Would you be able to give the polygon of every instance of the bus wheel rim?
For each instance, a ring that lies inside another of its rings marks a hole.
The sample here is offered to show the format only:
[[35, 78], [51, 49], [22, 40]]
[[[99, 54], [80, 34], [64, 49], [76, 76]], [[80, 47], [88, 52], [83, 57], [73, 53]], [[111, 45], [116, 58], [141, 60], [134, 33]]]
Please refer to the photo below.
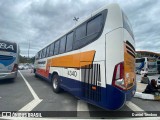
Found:
[[58, 80], [55, 78], [54, 77], [53, 86], [56, 90], [58, 84]]

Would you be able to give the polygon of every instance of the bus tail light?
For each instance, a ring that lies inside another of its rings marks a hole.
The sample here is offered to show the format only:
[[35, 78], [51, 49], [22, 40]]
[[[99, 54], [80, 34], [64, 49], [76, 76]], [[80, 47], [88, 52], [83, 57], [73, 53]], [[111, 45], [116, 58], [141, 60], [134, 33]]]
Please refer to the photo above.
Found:
[[113, 75], [112, 84], [114, 86], [122, 90], [126, 90], [124, 79], [124, 63], [122, 62], [120, 63], [115, 66], [115, 67]]
[[14, 64], [14, 66], [12, 70], [12, 72], [14, 72], [18, 70], [18, 64]]

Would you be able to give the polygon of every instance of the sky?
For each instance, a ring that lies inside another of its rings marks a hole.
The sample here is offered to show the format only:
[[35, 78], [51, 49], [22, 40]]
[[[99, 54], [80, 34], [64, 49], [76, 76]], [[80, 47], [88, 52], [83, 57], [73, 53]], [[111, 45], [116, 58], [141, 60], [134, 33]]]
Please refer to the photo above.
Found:
[[32, 57], [43, 47], [48, 44], [52, 41], [57, 37], [65, 33], [68, 29], [72, 28], [75, 24], [73, 20], [74, 16], [79, 17], [79, 21], [83, 20], [86, 17], [96, 10], [102, 7], [107, 4], [114, 3], [118, 3], [123, 10], [126, 14], [132, 26], [133, 32], [135, 37], [136, 45], [136, 50], [145, 50], [160, 53], [160, 0], [0, 0], [0, 39], [5, 40], [11, 41], [19, 43], [20, 49], [20, 54], [23, 56], [28, 56], [28, 52], [29, 44], [30, 42], [29, 56]]

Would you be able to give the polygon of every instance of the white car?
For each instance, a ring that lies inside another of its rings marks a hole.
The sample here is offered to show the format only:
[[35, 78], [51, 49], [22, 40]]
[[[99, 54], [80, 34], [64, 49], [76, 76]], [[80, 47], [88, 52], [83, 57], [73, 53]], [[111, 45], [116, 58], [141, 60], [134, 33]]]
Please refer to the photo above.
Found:
[[24, 70], [28, 70], [29, 68], [28, 64], [27, 66], [26, 64], [24, 67]]
[[18, 68], [19, 70], [23, 70], [24, 68], [24, 66], [23, 65], [19, 65]]

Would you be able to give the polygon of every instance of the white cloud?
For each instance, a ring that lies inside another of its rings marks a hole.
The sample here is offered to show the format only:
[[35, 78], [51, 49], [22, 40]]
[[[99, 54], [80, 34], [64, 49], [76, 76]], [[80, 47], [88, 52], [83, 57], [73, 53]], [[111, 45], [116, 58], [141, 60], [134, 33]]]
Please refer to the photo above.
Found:
[[0, 25], [1, 23], [0, 32], [0, 39], [15, 41], [19, 43], [21, 47], [21, 54], [27, 56], [28, 50], [28, 46], [29, 40], [31, 44], [30, 55], [34, 56], [37, 51], [63, 33], [74, 25], [73, 17], [75, 16], [80, 18], [80, 20], [105, 4], [113, 3], [115, 2], [119, 4], [127, 15], [133, 27], [134, 35], [135, 35], [136, 47], [137, 50], [147, 50], [155, 52], [160, 52], [160, 30], [159, 32], [160, 26], [159, 16], [160, 10], [160, 1], [156, 0], [145, 0], [141, 1], [137, 0], [128, 0], [130, 1], [122, 0], [98, 0], [100, 1], [94, 0], [64, 0], [62, 1], [56, 0], [2, 0], [0, 2]]

